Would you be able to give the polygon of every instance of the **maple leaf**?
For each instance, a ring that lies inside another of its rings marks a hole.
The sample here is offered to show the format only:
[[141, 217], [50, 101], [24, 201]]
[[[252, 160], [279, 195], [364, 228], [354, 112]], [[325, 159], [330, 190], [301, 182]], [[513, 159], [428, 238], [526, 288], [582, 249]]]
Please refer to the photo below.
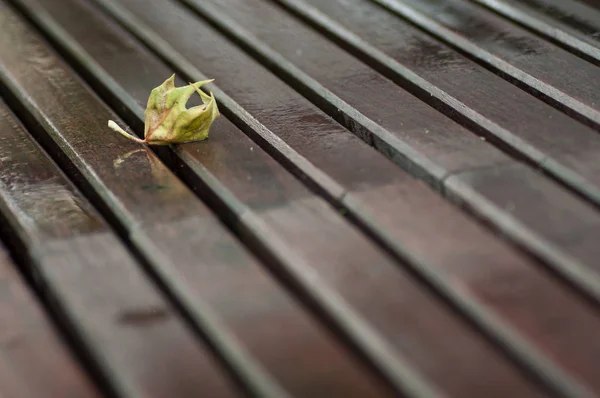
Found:
[[[145, 128], [143, 140], [128, 133], [121, 128], [113, 121], [109, 119], [108, 126], [128, 138], [139, 143], [151, 145], [162, 145], [177, 144], [202, 140], [208, 137], [210, 127], [214, 121], [220, 114], [213, 94], [208, 95], [199, 88], [213, 81], [209, 80], [201, 81], [181, 87], [174, 87], [174, 74], [161, 85], [153, 89], [149, 97], [145, 113]], [[195, 91], [202, 99], [203, 104], [187, 109], [186, 104]]]

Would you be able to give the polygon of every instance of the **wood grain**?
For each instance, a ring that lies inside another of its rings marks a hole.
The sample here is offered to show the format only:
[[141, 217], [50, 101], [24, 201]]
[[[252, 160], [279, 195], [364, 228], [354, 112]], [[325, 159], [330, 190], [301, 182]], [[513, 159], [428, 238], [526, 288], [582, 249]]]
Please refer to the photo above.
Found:
[[[212, 39], [206, 41], [204, 47], [203, 45], [203, 49], [205, 52], [207, 48], [211, 48], [209, 44], [210, 40], [215, 40], [214, 38], [210, 38]], [[502, 224], [501, 217], [498, 217], [495, 219], [498, 224]], [[586, 274], [580, 279], [584, 280], [586, 277], [587, 279], [588, 274]], [[224, 46], [220, 43], [219, 47], [223, 47]], [[570, 264], [564, 264], [565, 268], [566, 267]], [[216, 68], [214, 73], [218, 73]], [[206, 62], [208, 61], [204, 60], [200, 62]], [[234, 64], [239, 65], [239, 62]], [[257, 91], [253, 91], [254, 94]], [[584, 268], [585, 270], [585, 267], [581, 267], [579, 268]], [[223, 69], [222, 67], [219, 69]], [[494, 216], [498, 216], [497, 214]], [[542, 252], [540, 251], [538, 250], [538, 252]], [[389, 216], [390, 215], [386, 216], [389, 217]], [[201, 61], [196, 61], [199, 62]]]

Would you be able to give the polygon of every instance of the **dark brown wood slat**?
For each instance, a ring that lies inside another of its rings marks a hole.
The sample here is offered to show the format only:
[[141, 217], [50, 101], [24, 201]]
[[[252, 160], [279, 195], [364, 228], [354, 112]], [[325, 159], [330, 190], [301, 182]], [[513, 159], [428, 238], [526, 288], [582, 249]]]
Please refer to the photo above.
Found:
[[[463, 52], [478, 62], [503, 76], [516, 85], [598, 129], [599, 121], [597, 87], [593, 84], [585, 84], [590, 81], [596, 81], [599, 72], [596, 66], [513, 23], [502, 18], [482, 6], [468, 1], [454, 0], [445, 3], [435, 0], [422, 2], [411, 0], [372, 0], [396, 12], [413, 23]], [[440, 14], [445, 14], [445, 18], [440, 19]]]
[[[222, 177], [223, 180], [228, 182], [233, 185], [237, 183], [236, 193], [241, 197], [248, 201], [252, 202], [253, 207], [263, 208], [267, 207], [263, 210], [267, 213], [264, 214], [261, 212], [262, 217], [267, 218], [269, 214], [281, 214], [294, 219], [293, 223], [298, 223], [297, 219], [302, 219], [303, 213], [301, 214], [296, 212], [306, 212], [308, 209], [311, 212], [317, 211], [317, 216], [330, 218], [324, 214], [320, 214], [319, 207], [315, 205], [317, 209], [309, 209], [307, 205], [310, 205], [310, 197], [304, 200], [302, 194], [303, 190], [296, 192], [301, 188], [294, 188], [294, 184], [290, 183], [289, 177], [285, 177], [287, 174], [281, 174], [281, 172], [275, 173], [277, 179], [281, 184], [285, 186], [289, 185], [288, 191], [286, 192], [287, 198], [283, 194], [279, 194], [283, 197], [274, 199], [268, 196], [273, 195], [270, 191], [269, 186], [264, 187], [261, 191], [265, 192], [261, 195], [267, 195], [267, 199], [263, 196], [258, 196], [258, 199], [255, 199], [257, 194], [249, 190], [246, 180], [248, 173], [257, 166], [253, 166], [251, 170], [250, 165], [257, 161], [255, 159], [251, 163], [248, 159], [252, 159], [256, 156], [259, 156], [257, 147], [253, 150], [249, 150], [250, 142], [246, 143], [243, 142], [239, 143], [240, 137], [233, 137], [229, 143], [229, 148], [228, 152], [230, 157], [228, 161], [223, 160], [214, 162], [218, 164], [232, 163], [234, 158], [238, 157], [245, 161], [247, 170], [239, 176], [230, 175], [232, 171], [221, 168], [220, 173], [225, 173]], [[118, 67], [118, 64], [112, 63], [111, 59], [120, 59], [123, 61], [121, 65], [125, 64], [130, 66], [133, 70], [139, 70], [142, 64], [145, 66], [146, 71], [152, 64], [151, 60], [146, 58], [145, 62], [140, 63], [133, 62], [133, 60], [128, 60], [124, 62], [120, 55], [126, 54], [131, 54], [132, 52], [130, 45], [126, 45], [127, 50], [115, 58], [113, 58], [114, 55], [107, 57], [101, 57], [105, 66], [110, 70]], [[141, 92], [139, 83], [149, 87], [152, 83], [149, 81], [146, 82], [138, 77], [137, 76], [138, 83], [128, 82], [126, 87], [128, 92]], [[211, 151], [206, 154], [207, 157], [220, 152], [213, 147], [209, 147], [205, 150], [201, 148], [209, 145], [211, 140], [210, 140], [199, 145], [197, 150], [206, 151]], [[303, 231], [302, 234], [304, 238], [296, 240], [304, 247], [304, 241], [310, 241], [309, 236], [314, 235], [314, 231]], [[252, 179], [255, 185], [265, 178], [259, 177], [267, 172], [259, 170], [254, 170], [254, 176]], [[281, 226], [280, 229], [288, 236], [295, 232], [297, 233], [300, 231], [293, 231], [293, 226]], [[303, 217], [305, 218], [304, 224], [299, 225], [312, 226], [318, 226], [319, 224], [309, 218], [309, 214]], [[356, 243], [352, 237], [338, 228], [333, 231], [338, 231], [336, 241], [344, 236], [350, 238], [352, 242]], [[91, 30], [94, 31], [94, 25], [88, 20], [82, 24], [80, 28], [85, 27], [88, 32]], [[289, 204], [287, 209], [283, 210], [285, 208], [284, 204], [289, 200], [295, 199], [296, 195], [300, 195], [300, 198], [297, 199], [297, 203], [293, 205]], [[217, 165], [213, 165], [213, 162], [208, 162], [202, 158], [205, 166], [211, 170]], [[107, 38], [108, 34], [106, 31], [100, 31], [94, 36]], [[339, 264], [344, 259], [339, 259], [333, 258], [334, 254], [332, 253], [332, 263], [335, 259], [335, 264]], [[290, 220], [286, 221], [283, 217], [277, 217], [275, 216], [279, 222], [293, 222]], [[322, 261], [323, 252], [317, 253], [314, 255], [320, 257], [317, 259]], [[79, 21], [83, 23], [82, 18], [83, 12], [78, 11]], [[202, 173], [206, 173], [199, 164], [195, 167]], [[117, 43], [121, 43], [125, 40], [119, 37], [113, 44]], [[146, 97], [140, 97], [137, 101], [143, 102]], [[274, 209], [270, 206], [280, 206], [281, 208]], [[370, 254], [367, 249], [365, 254], [368, 258]], [[107, 48], [103, 46], [98, 46], [98, 49]], [[157, 74], [157, 76], [151, 80], [155, 80], [161, 74]], [[191, 148], [190, 153], [196, 153]], [[353, 252], [345, 255], [347, 256], [351, 256]], [[329, 219], [327, 223], [333, 223]], [[361, 261], [358, 257], [355, 261]], [[301, 205], [302, 202], [306, 202], [306, 204]], [[79, 37], [75, 31], [75, 36]], [[189, 144], [187, 147], [193, 148]], [[289, 228], [289, 230], [284, 230], [284, 228]], [[68, 17], [64, 16], [66, 22], [67, 18]], [[241, 190], [238, 194], [237, 189]], [[282, 199], [284, 202], [279, 203]], [[117, 76], [116, 72], [113, 76]], [[215, 131], [213, 135], [218, 133]], [[300, 217], [296, 217], [297, 213]], [[353, 289], [357, 289], [355, 285]], [[241, 146], [239, 149], [237, 145]], [[333, 227], [331, 224], [329, 228]], [[112, 44], [111, 48], [114, 48]], [[273, 184], [272, 180], [270, 184]], [[310, 216], [311, 218], [316, 216]], [[349, 287], [345, 288], [349, 290]], [[390, 329], [390, 326], [386, 327]], [[360, 243], [358, 246], [361, 247]], [[315, 243], [313, 238], [313, 243]], [[221, 155], [225, 156], [226, 154]], [[270, 222], [274, 223], [275, 221]], [[353, 282], [354, 285], [356, 282]], [[260, 203], [265, 202], [267, 203]]]
[[[63, 99], [62, 104], [72, 104], [67, 96], [79, 101], [76, 109], [87, 116], [86, 120], [78, 121], [61, 114], [60, 109], [31, 94], [55, 127], [65, 129], [54, 139], [69, 142], [75, 155], [80, 157], [90, 171], [87, 176], [106, 191], [105, 196], [114, 208], [119, 207], [120, 216], [136, 243], [159, 261], [169, 260], [176, 264], [177, 272], [193, 287], [194, 293], [222, 318], [255, 357], [259, 360], [294, 394], [300, 396], [386, 396], [387, 392], [375, 382], [321, 326], [315, 324], [265, 272], [257, 263], [194, 196], [148, 151], [129, 153], [137, 145], [126, 142], [106, 129], [106, 119], [115, 117], [98, 103], [57, 61], [52, 60], [52, 68], [69, 87], [68, 94], [62, 95], [49, 87], [42, 77], [26, 80], [28, 70], [16, 76], [21, 88], [32, 94], [42, 87]], [[77, 144], [82, 139], [67, 130], [85, 129], [94, 135], [87, 138], [88, 144]], [[97, 157], [89, 153], [90, 144], [102, 149], [102, 155]], [[282, 333], [273, 329], [274, 323], [288, 332]], [[285, 352], [287, 357], [282, 357], [277, 352]], [[295, 360], [289, 361], [287, 355], [293, 356]]]
[[556, 44], [580, 56], [597, 65], [600, 63], [600, 13], [595, 9], [579, 2], [567, 0], [521, 0], [517, 1], [509, 0], [474, 0], [479, 3], [516, 22], [538, 34], [542, 35]]
[[[0, 207], [10, 226], [19, 239], [33, 268], [29, 271], [58, 314], [64, 318], [74, 336], [115, 394], [129, 397], [144, 396], [148, 397], [163, 396], [173, 393], [179, 396], [198, 396], [190, 393], [190, 388], [215, 396], [234, 396], [210, 355], [197, 347], [193, 338], [172, 314], [172, 309], [156, 292], [131, 257], [91, 206], [67, 180], [11, 116], [2, 110], [2, 159], [8, 158], [0, 175]], [[2, 63], [3, 69], [12, 57], [5, 43], [18, 43], [18, 27], [11, 12], [0, 4]], [[42, 68], [48, 65], [42, 53], [38, 52], [30, 59]], [[33, 387], [35, 382], [33, 373], [28, 373], [28, 383]], [[50, 378], [60, 368], [44, 370]], [[34, 396], [50, 396], [49, 390]], [[50, 365], [41, 359], [37, 366]], [[168, 369], [163, 366], [164, 362], [170, 363]], [[42, 349], [39, 354], [48, 354]]]
[[[192, 23], [190, 26], [190, 31], [194, 31], [198, 36], [202, 38], [202, 41], [198, 42], [197, 39], [192, 40], [189, 42], [195, 44], [202, 49], [202, 53], [207, 54], [209, 48], [212, 48], [212, 46], [223, 49], [227, 47], [227, 43], [223, 42], [220, 38], [216, 37], [208, 31], [205, 31], [205, 29], [200, 29]], [[231, 54], [226, 54], [226, 59], [229, 61], [228, 65], [240, 65], [241, 69], [246, 71], [252, 75], [252, 81], [257, 81], [258, 76], [264, 75], [264, 73], [257, 73], [257, 71], [252, 71], [248, 64], [248, 59], [245, 59], [245, 61], [240, 60], [236, 60]], [[281, 102], [284, 97], [278, 96], [277, 102], [280, 106], [286, 104], [286, 108], [297, 110], [299, 110], [306, 116], [305, 104], [303, 107], [302, 102], [295, 101], [293, 105], [294, 106], [290, 106], [289, 99], [285, 102]], [[502, 251], [501, 246], [494, 244], [490, 244], [488, 239], [487, 244], [483, 242], [482, 246], [487, 246], [488, 250], [490, 250], [495, 253], [489, 253], [493, 257], [499, 257], [498, 263], [503, 262], [500, 258], [505, 256], [502, 255], [498, 256]], [[113, 64], [109, 59], [120, 59], [123, 61], [120, 56], [113, 54], [112, 57], [107, 60], [103, 58], [99, 61], [106, 67], [110, 70], [113, 69], [116, 74], [117, 72], [118, 64]], [[256, 88], [252, 89], [251, 90], [249, 86], [246, 90], [254, 93], [253, 98], [256, 106], [269, 97], [265, 95], [260, 95], [260, 90]], [[273, 90], [279, 93], [284, 92], [290, 92], [290, 90], [286, 88], [279, 83], [280, 88], [277, 85], [277, 81], [269, 81], [268, 84]], [[80, 29], [88, 30], [91, 24], [87, 23], [77, 27], [73, 27], [73, 34], [78, 37], [84, 37], [80, 34], [84, 31]], [[157, 17], [160, 15], [161, 21], [166, 22], [166, 26], [173, 24], [169, 22], [167, 18], [165, 21], [165, 13], [162, 13], [159, 11], [150, 12]], [[141, 60], [137, 62], [137, 65], [149, 65], [153, 62], [149, 59], [146, 57]], [[473, 237], [480, 235], [482, 231], [476, 228], [472, 228], [472, 226], [467, 226], [467, 228], [473, 232]], [[129, 91], [136, 92], [142, 91], [139, 86], [135, 85], [129, 85]], [[183, 22], [186, 21], [185, 14], [180, 14], [181, 18], [176, 21], [181, 26], [183, 26]], [[99, 31], [96, 36], [100, 36], [105, 38], [110, 35], [105, 31]], [[218, 59], [212, 58], [213, 62], [217, 65], [221, 65], [215, 71], [219, 69], [223, 69], [223, 64], [218, 62]], [[131, 55], [132, 51], [129, 45], [126, 45], [123, 51]], [[199, 60], [198, 63], [206, 65], [212, 57], [208, 56], [209, 58], [203, 60]], [[555, 297], [563, 295], [555, 290], [553, 294], [552, 292], [549, 297]], [[62, 20], [64, 22], [71, 20], [68, 15], [63, 15]], [[506, 260], [506, 262], [516, 261], [517, 264], [523, 261], [515, 260], [511, 255], [510, 260]], [[566, 361], [572, 363], [573, 356], [571, 351], [567, 357], [571, 357], [571, 359]], [[114, 42], [125, 43], [128, 41], [124, 39], [117, 40]], [[104, 48], [104, 46], [95, 46], [99, 47], [95, 50], [91, 49], [92, 53], [101, 49], [99, 48]], [[536, 277], [534, 272], [532, 283], [536, 283]], [[436, 260], [439, 262], [444, 256], [441, 252], [440, 257]], [[182, 29], [180, 31], [183, 36], [186, 36], [186, 32]], [[126, 64], [136, 64], [135, 62], [131, 61], [127, 61]], [[77, 10], [72, 8], [68, 8], [74, 12], [79, 14]], [[333, 127], [335, 125], [330, 125], [332, 126], [327, 127], [329, 132]], [[85, 47], [89, 49], [95, 44], [91, 44]], [[371, 199], [377, 198], [377, 195], [371, 195]], [[319, 124], [323, 126], [323, 121], [319, 119]], [[390, 188], [392, 187], [387, 187], [386, 191], [390, 193]], [[404, 182], [410, 183], [411, 179], [408, 179]], [[377, 187], [371, 187], [374, 188], [368, 191], [372, 192]], [[406, 196], [406, 193], [400, 191], [397, 193], [401, 193]], [[169, 9], [173, 12], [177, 7]], [[330, 147], [327, 151], [331, 151], [334, 147]], [[540, 330], [544, 330], [546, 326], [542, 326]], [[168, 33], [165, 32], [165, 37], [169, 37]], [[416, 186], [418, 187], [421, 192], [423, 187]], [[452, 209], [446, 205], [446, 209], [450, 210]], [[418, 200], [415, 196], [415, 202], [418, 202], [419, 198]], [[589, 349], [585, 348], [585, 352], [587, 353]], [[109, 46], [114, 49], [114, 44]], [[393, 169], [388, 168], [388, 171], [393, 171]], [[428, 195], [434, 199], [435, 199], [435, 196]], [[387, 201], [389, 202], [389, 198], [379, 198], [382, 199], [388, 199]], [[390, 206], [393, 207], [394, 203], [393, 201]], [[459, 222], [459, 228], [463, 227]], [[481, 294], [485, 297], [485, 293], [478, 293]], [[361, 146], [357, 146], [356, 149], [361, 148]], [[347, 149], [354, 149], [351, 147], [347, 147]], [[571, 312], [568, 309], [566, 312], [567, 313]], [[132, 67], [132, 70], [135, 70], [135, 67]], [[539, 309], [533, 312], [539, 312]], [[101, 57], [102, 53], [97, 56]], [[263, 112], [264, 114], [268, 114], [267, 112]], [[356, 166], [354, 162], [352, 166]], [[422, 209], [422, 211], [426, 211], [426, 209]], [[580, 365], [586, 361], [579, 363]], [[434, 203], [438, 203], [434, 200], [433, 204]], [[521, 280], [523, 275], [521, 273]], [[351, 173], [345, 173], [349, 175]], [[359, 183], [356, 180], [355, 183]], [[397, 217], [395, 221], [398, 221]], [[542, 287], [544, 284], [542, 281]], [[571, 303], [575, 303], [572, 300]], [[387, 217], [389, 220], [389, 215]], [[593, 320], [593, 315], [591, 315]], [[189, 16], [187, 19], [189, 20]], [[291, 116], [292, 114], [288, 114]], [[314, 146], [313, 149], [314, 154]], [[550, 290], [552, 291], [552, 287]], [[239, 82], [238, 87], [239, 89]], [[574, 361], [577, 362], [578, 360]]]
[[405, 18], [431, 34], [466, 54], [481, 64], [500, 74], [516, 85], [548, 102], [576, 118], [588, 123], [596, 128], [600, 128], [600, 117], [597, 87], [589, 81], [596, 82], [599, 72], [597, 67], [512, 23], [482, 7], [474, 4], [460, 1], [372, 0]]
[[524, 157], [580, 193], [600, 204], [600, 181], [595, 159], [600, 151], [600, 136], [592, 129], [578, 122], [531, 96], [440, 43], [371, 2], [358, 0], [322, 2], [313, 0], [307, 2], [300, 0], [277, 0], [283, 5], [336, 38], [340, 45], [347, 48], [360, 59], [367, 59], [377, 69], [402, 85], [412, 74], [423, 80], [422, 89], [429, 93], [432, 98], [439, 98], [476, 130], [484, 130], [492, 140], [500, 140], [502, 145]]
[[[5, 398], [35, 398], [43, 396], [64, 397], [99, 398], [101, 395], [74, 359], [62, 339], [55, 330], [16, 270], [16, 266], [10, 259], [4, 246], [0, 246], [0, 323], [2, 327], [0, 334], [0, 395]], [[9, 164], [20, 158], [20, 153], [14, 150], [18, 140], [15, 133], [21, 132], [18, 128], [14, 128], [14, 121], [7, 116], [5, 105], [0, 101], [0, 167], [3, 171], [0, 180], [2, 185], [14, 178]]]
[[[349, 107], [330, 98], [334, 95], [329, 89], [337, 91], [343, 98], [359, 107], [366, 103], [372, 108], [371, 113], [387, 109], [390, 98], [378, 99], [385, 90], [377, 85], [377, 91], [362, 92], [362, 87], [347, 83], [355, 80], [367, 87], [377, 81], [371, 72], [351, 58], [332, 45], [283, 13], [260, 2], [240, 4], [220, 2], [220, 7], [213, 7], [204, 3], [191, 3], [197, 11], [209, 19], [221, 29], [252, 52], [257, 52], [264, 61], [294, 83], [301, 81], [304, 89], [315, 89], [310, 99], [319, 104], [324, 100], [342, 107]], [[473, 195], [464, 185], [445, 184], [446, 193], [468, 203], [472, 210], [512, 238], [525, 249], [533, 253], [595, 300], [600, 301], [600, 286], [595, 266], [569, 254], [571, 248], [563, 243], [557, 248], [546, 240], [547, 224], [521, 222], [505, 209], [495, 206], [494, 199], [481, 195]], [[588, 206], [578, 199], [562, 195], [563, 200], [550, 202], [557, 212]], [[422, 140], [422, 146], [427, 143], [420, 131], [427, 129], [429, 120], [421, 120], [421, 130], [412, 131], [414, 137]], [[218, 10], [226, 6], [230, 13], [252, 30], [245, 29]], [[255, 33], [295, 62], [291, 64], [253, 34]], [[495, 150], [480, 140], [477, 150], [484, 153]], [[288, 42], [302, 43], [302, 52], [298, 55]], [[527, 179], [531, 182], [540, 179], [540, 184], [547, 184], [540, 175], [530, 174]], [[586, 224], [597, 224], [598, 214], [591, 213], [592, 221], [585, 219], [580, 221]], [[327, 84], [326, 89], [311, 77], [315, 75]], [[435, 176], [439, 166], [429, 170], [429, 177]], [[408, 151], [400, 153], [411, 160], [412, 153]], [[380, 114], [380, 124], [390, 116]], [[472, 152], [466, 149], [462, 154], [466, 158]], [[590, 233], [587, 239], [595, 241], [595, 234]], [[347, 118], [354, 111], [351, 107], [346, 114]], [[504, 164], [514, 163], [505, 157]], [[564, 225], [556, 224], [555, 228], [562, 229]], [[302, 71], [307, 69], [312, 76], [307, 75]], [[371, 77], [368, 82], [362, 80], [366, 76]], [[295, 65], [301, 65], [303, 69], [299, 70]], [[403, 118], [395, 122], [401, 125]], [[405, 122], [402, 127], [409, 128]], [[264, 22], [267, 15], [268, 24]]]

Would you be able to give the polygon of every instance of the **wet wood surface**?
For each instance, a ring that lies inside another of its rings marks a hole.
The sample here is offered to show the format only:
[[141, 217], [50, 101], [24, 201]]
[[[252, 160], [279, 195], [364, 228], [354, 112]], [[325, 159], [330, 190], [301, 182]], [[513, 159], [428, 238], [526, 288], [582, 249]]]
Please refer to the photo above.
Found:
[[[402, 273], [381, 253], [365, 240], [332, 209], [324, 202], [319, 200], [276, 163], [268, 157], [241, 132], [222, 120], [215, 128], [217, 138], [210, 141], [181, 147], [178, 152], [201, 177], [210, 173], [224, 185], [248, 211], [254, 211], [275, 233], [294, 246], [294, 250], [311, 268], [307, 270], [318, 275], [336, 291], [351, 307], [378, 328], [381, 332], [400, 353], [410, 354], [410, 359], [428, 375], [445, 376], [440, 382], [447, 386], [451, 381], [451, 362], [445, 364], [437, 357], [442, 370], [428, 370], [422, 361], [437, 353], [429, 347], [436, 343], [438, 353], [450, 358], [460, 358], [460, 362], [473, 364], [467, 371], [476, 372], [476, 361], [471, 362], [483, 348], [480, 343], [460, 347], [460, 341], [476, 341], [467, 329], [443, 314], [422, 291], [421, 287]], [[410, 303], [410, 308], [423, 307], [419, 312], [428, 314], [428, 318], [437, 319], [434, 323], [444, 324], [444, 334], [455, 336], [451, 339], [440, 339], [434, 327], [423, 325], [414, 330], [406, 329], [404, 318], [401, 314], [403, 303]], [[136, 62], [133, 57], [125, 63], [134, 70], [144, 66], [150, 81], [170, 72], [159, 69], [159, 63]], [[145, 92], [133, 85], [150, 85], [141, 79], [119, 80], [128, 92]], [[414, 341], [429, 355], [415, 355], [404, 347], [406, 339]], [[75, 7], [68, 7], [76, 12], [88, 31], [97, 25], [83, 19], [84, 13]], [[121, 64], [109, 64], [110, 59], [100, 60], [107, 71], [113, 73]], [[315, 229], [335, 238], [325, 241], [313, 238]], [[375, 285], [383, 294], [373, 296], [367, 303], [361, 299], [375, 290]], [[498, 370], [494, 372], [483, 369], [484, 373], [498, 377], [502, 372]], [[134, 47], [130, 46], [123, 54], [135, 55]], [[518, 382], [506, 380], [506, 384], [517, 388]], [[488, 383], [466, 387], [471, 389], [482, 388]], [[142, 103], [146, 99], [140, 95], [136, 102]], [[262, 180], [269, 183], [255, 189]], [[54, 15], [64, 8], [54, 8]], [[100, 36], [109, 37], [105, 29]], [[470, 339], [460, 337], [469, 332]], [[499, 367], [490, 360], [488, 366]], [[363, 264], [370, 264], [368, 273]], [[113, 45], [122, 41], [116, 38]], [[232, 166], [224, 169], [224, 163]]]
[[[90, 377], [86, 375], [73, 350], [70, 350], [64, 338], [60, 336], [55, 326], [33, 294], [4, 246], [0, 246], [0, 321], [2, 328], [0, 335], [0, 380], [3, 396], [9, 398], [24, 397], [31, 398], [45, 395], [89, 398], [101, 396]], [[4, 103], [0, 102], [0, 132], [2, 173], [0, 179], [3, 191], [24, 188], [14, 181], [20, 177], [13, 167], [8, 166], [9, 162], [28, 160], [22, 158], [21, 152], [27, 145], [23, 145], [23, 131], [9, 111]], [[4, 195], [0, 194], [3, 209], [6, 204]]]
[[[300, 396], [304, 397], [361, 396], [592, 396], [600, 392], [598, 349], [600, 283], [597, 242], [600, 238], [597, 111], [593, 90], [597, 68], [587, 55], [483, 3], [342, 0], [163, 0], [151, 3], [139, 0], [7, 0], [0, 4], [0, 91], [8, 106], [6, 115], [19, 134], [13, 145], [26, 148], [18, 161], [8, 156], [1, 171], [19, 186], [0, 189], [2, 217], [9, 221], [0, 236], [29, 272], [37, 299], [53, 303], [43, 308], [64, 327], [56, 331], [77, 356], [59, 346], [67, 381], [56, 381], [52, 388], [73, 388], [92, 397], [97, 389], [116, 396]], [[222, 113], [206, 141], [167, 148], [143, 148], [106, 129], [109, 118], [141, 135], [148, 92], [174, 72], [178, 84], [210, 77]], [[527, 75], [519, 82], [478, 58], [443, 33], [448, 28]], [[507, 5], [534, 8], [551, 25], [558, 15], [530, 1], [503, 1]], [[407, 7], [431, 18], [437, 25], [399, 16]], [[493, 38], [476, 33], [475, 25], [498, 31]], [[549, 58], [573, 69], [573, 73], [550, 65]], [[461, 17], [469, 26], [463, 32], [454, 26]], [[51, 180], [60, 190], [37, 189]], [[529, 76], [544, 82], [530, 87]]]

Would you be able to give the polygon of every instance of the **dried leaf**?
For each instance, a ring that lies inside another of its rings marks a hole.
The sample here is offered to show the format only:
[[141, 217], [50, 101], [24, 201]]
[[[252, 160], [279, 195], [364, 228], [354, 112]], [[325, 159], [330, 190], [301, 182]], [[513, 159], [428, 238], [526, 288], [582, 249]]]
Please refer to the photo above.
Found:
[[[130, 139], [137, 142], [152, 145], [163, 145], [176, 144], [202, 140], [208, 137], [210, 127], [215, 119], [220, 115], [216, 102], [212, 92], [208, 96], [199, 88], [213, 80], [208, 80], [192, 83], [186, 86], [176, 88], [174, 84], [175, 75], [171, 75], [164, 83], [152, 90], [148, 100], [145, 116], [145, 125], [144, 140], [140, 139], [128, 133], [111, 120], [107, 123], [109, 127]], [[195, 91], [202, 99], [203, 104], [186, 110], [186, 104]]]

